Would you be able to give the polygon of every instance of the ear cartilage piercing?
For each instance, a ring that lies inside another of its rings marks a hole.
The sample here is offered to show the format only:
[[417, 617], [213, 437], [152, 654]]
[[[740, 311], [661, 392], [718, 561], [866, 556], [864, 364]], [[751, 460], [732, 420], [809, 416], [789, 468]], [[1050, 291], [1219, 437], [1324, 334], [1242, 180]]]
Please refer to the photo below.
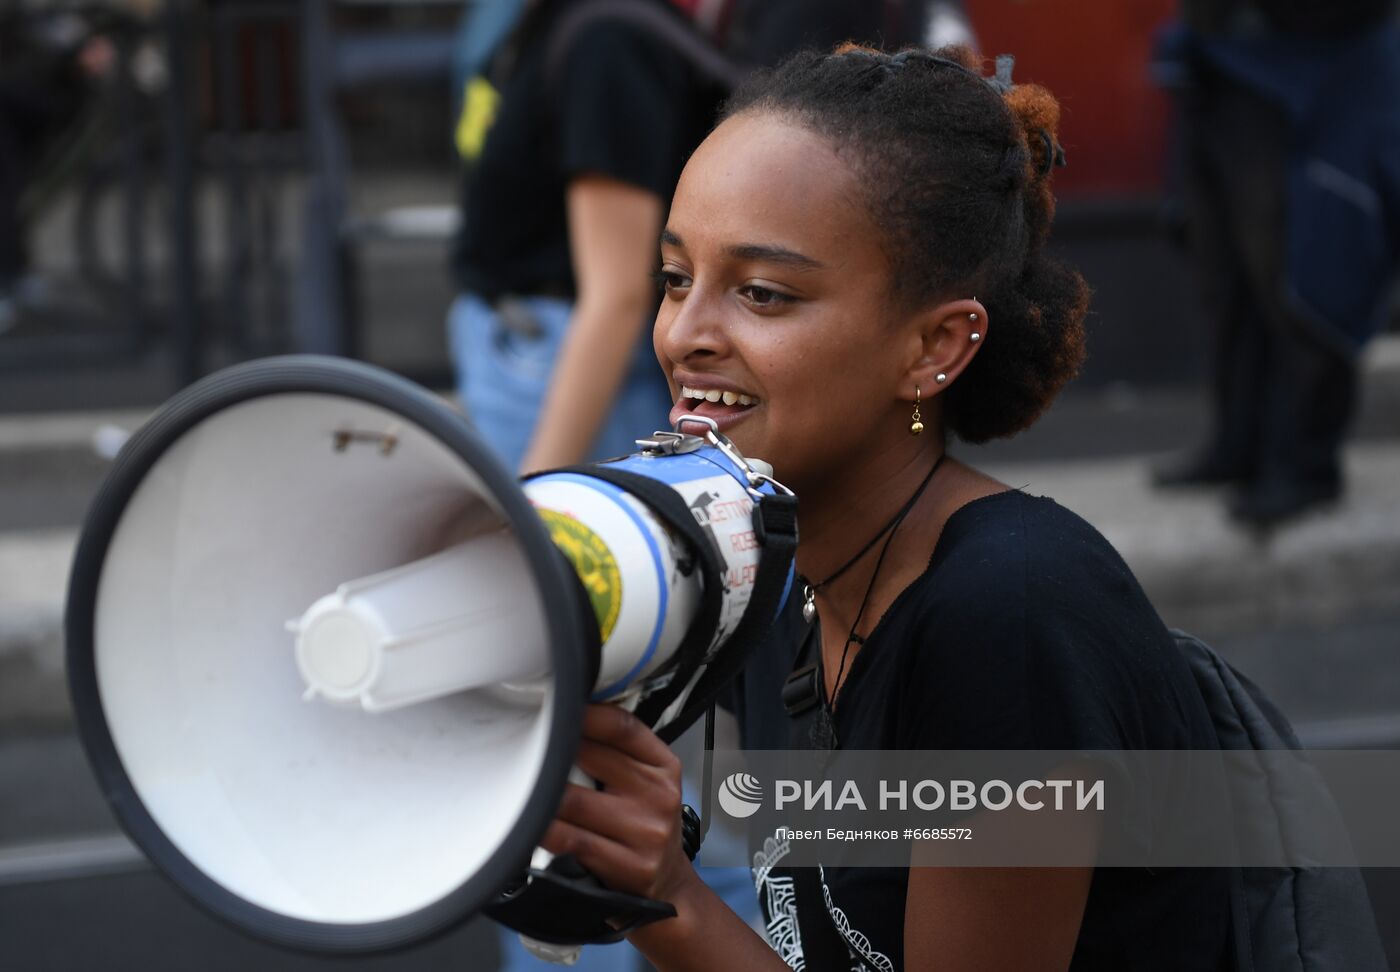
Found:
[[946, 382], [948, 376], [944, 373], [938, 373], [935, 380], [940, 384]]
[[969, 317], [970, 321], [975, 322], [980, 318], [977, 312], [970, 312]]
[[971, 342], [976, 343], [981, 339], [981, 334], [978, 332], [971, 332], [969, 337]]

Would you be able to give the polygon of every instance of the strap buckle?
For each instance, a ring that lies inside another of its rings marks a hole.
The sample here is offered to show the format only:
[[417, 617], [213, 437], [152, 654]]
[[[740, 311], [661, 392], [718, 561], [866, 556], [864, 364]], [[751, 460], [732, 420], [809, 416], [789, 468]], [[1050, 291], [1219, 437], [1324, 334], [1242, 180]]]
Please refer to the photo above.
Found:
[[781, 694], [784, 709], [790, 717], [795, 717], [808, 711], [817, 705], [820, 700], [818, 681], [818, 664], [812, 663], [796, 670], [785, 679]]
[[640, 451], [645, 455], [654, 457], [685, 454], [696, 451], [704, 445], [705, 440], [700, 437], [674, 431], [656, 431], [648, 438], [640, 438], [635, 441]]
[[702, 440], [720, 450], [744, 475], [748, 491], [755, 500], [762, 500], [763, 496], [758, 487], [765, 483], [770, 484], [778, 494], [789, 496], [794, 495], [791, 490], [768, 474], [756, 470], [726, 436], [719, 432], [717, 422], [713, 419], [703, 415], [687, 414], [676, 421], [674, 434], [681, 435], [680, 429], [687, 423], [704, 425], [706, 429]]

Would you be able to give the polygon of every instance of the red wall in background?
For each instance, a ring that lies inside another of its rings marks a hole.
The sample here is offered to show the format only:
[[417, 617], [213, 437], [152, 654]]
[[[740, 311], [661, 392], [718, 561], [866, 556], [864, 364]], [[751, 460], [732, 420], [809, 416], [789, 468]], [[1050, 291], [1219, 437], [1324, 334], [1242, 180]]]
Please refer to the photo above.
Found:
[[1063, 197], [1108, 196], [1154, 194], [1162, 187], [1168, 119], [1168, 98], [1147, 76], [1154, 32], [1175, 14], [1176, 0], [966, 0], [966, 8], [983, 52], [990, 58], [1004, 52], [1017, 56], [1014, 81], [1042, 83], [1058, 96], [1063, 108], [1060, 136], [1069, 164], [1055, 175], [1057, 194]]

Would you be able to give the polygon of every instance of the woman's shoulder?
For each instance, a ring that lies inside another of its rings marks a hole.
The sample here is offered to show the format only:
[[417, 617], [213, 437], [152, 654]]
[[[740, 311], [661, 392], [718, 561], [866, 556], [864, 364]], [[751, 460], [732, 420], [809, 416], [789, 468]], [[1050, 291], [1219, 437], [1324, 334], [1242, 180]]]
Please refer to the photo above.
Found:
[[[1178, 730], [1201, 721], [1193, 707], [1191, 677], [1167, 629], [1126, 564], [1100, 532], [1081, 517], [1052, 500], [1012, 490], [978, 499], [960, 509], [946, 524], [927, 573], [905, 594], [908, 603], [888, 631], [902, 660], [897, 664], [915, 722], [943, 727], [938, 734], [970, 744], [989, 734], [998, 742], [1057, 740], [1066, 748], [1135, 748], [1178, 741]], [[932, 714], [939, 707], [950, 715], [945, 719]]]
[[971, 608], [1004, 611], [1010, 598], [1062, 604], [1105, 598], [1141, 600], [1146, 607], [1146, 598], [1128, 566], [1104, 535], [1081, 516], [1052, 499], [1010, 489], [973, 500], [957, 510], [947, 522], [931, 558], [924, 594], [938, 602], [953, 601]]

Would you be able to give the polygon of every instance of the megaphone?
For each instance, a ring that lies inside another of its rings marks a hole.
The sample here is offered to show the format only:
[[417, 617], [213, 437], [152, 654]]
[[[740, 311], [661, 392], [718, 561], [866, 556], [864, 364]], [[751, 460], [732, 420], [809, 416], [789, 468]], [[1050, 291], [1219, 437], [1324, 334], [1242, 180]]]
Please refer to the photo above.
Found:
[[[762, 464], [745, 459], [710, 423], [654, 434], [625, 459], [541, 475], [522, 485], [486, 450], [463, 417], [419, 387], [373, 367], [336, 359], [289, 356], [220, 371], [171, 399], [123, 448], [88, 514], [74, 561], [67, 604], [67, 671], [79, 732], [101, 786], [121, 824], [157, 867], [206, 910], [265, 940], [316, 951], [371, 951], [416, 943], [482, 911], [547, 942], [613, 939], [630, 902], [537, 852], [572, 770], [586, 699], [624, 704], [669, 741], [702, 714], [768, 628], [791, 588], [796, 502]], [[637, 898], [635, 920], [652, 905]]]

